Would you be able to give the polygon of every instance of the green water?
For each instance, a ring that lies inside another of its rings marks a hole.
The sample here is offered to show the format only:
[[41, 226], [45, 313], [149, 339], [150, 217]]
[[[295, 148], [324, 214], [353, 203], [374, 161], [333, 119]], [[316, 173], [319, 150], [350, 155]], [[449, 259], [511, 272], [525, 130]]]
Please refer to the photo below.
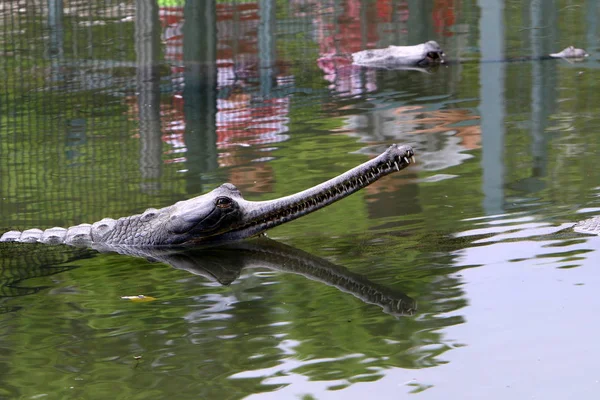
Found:
[[[498, 9], [494, 2], [454, 1], [236, 2], [65, 2], [62, 7], [4, 5], [0, 12], [0, 230], [66, 226], [137, 213], [199, 195], [225, 182], [233, 182], [249, 200], [271, 199], [311, 187], [367, 160], [395, 142], [413, 145], [418, 163], [318, 212], [269, 231], [270, 241], [249, 241], [247, 246], [139, 258], [60, 246], [0, 243], [0, 399], [98, 399], [379, 398], [596, 398], [598, 393], [599, 276], [599, 238], [576, 234], [567, 229], [575, 222], [600, 213], [599, 132], [598, 8], [594, 2], [506, 2]], [[420, 43], [434, 38], [451, 59], [468, 59], [426, 72], [359, 69], [333, 56], [367, 48]], [[538, 57], [570, 46], [585, 48], [591, 56], [580, 64], [561, 60], [498, 62], [509, 57]], [[146, 302], [122, 299], [144, 294]]]

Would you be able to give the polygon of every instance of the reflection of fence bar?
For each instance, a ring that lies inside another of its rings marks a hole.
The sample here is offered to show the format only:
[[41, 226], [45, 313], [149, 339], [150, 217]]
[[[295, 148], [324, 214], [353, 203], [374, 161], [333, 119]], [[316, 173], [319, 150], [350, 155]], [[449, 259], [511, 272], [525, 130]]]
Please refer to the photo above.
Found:
[[[483, 191], [485, 195], [483, 207], [486, 213], [490, 215], [502, 213], [504, 206], [504, 195], [503, 191], [504, 170], [503, 157], [505, 105], [504, 91], [506, 63], [497, 63], [481, 69], [480, 76], [480, 103], [481, 115], [486, 116], [481, 120], [482, 142]], [[501, 13], [498, 8], [503, 9], [501, 5], [491, 6], [482, 4], [482, 13], [480, 21], [480, 43], [485, 43], [481, 51], [482, 59], [502, 59], [504, 55], [504, 27]]]
[[186, 155], [187, 159], [186, 166], [188, 170], [186, 183], [187, 193], [197, 193], [203, 191], [201, 178], [204, 173], [218, 168], [216, 147], [217, 77], [217, 50], [216, 8], [215, 1], [199, 0], [186, 3], [184, 16], [194, 23], [184, 23], [183, 54], [185, 65], [185, 86], [183, 92], [183, 100], [185, 104], [185, 133], [184, 138], [187, 149]]
[[64, 35], [63, 12], [63, 4], [62, 0], [48, 0], [49, 9], [48, 12], [48, 26], [50, 31], [49, 46], [49, 56], [52, 61], [53, 59], [52, 72], [52, 76], [53, 80], [60, 80], [59, 73], [60, 75], [60, 62], [64, 56], [63, 51]]
[[260, 0], [260, 22], [258, 30], [258, 36], [260, 55], [259, 62], [260, 74], [260, 94], [264, 97], [269, 97], [272, 90], [273, 85], [275, 61], [275, 5], [273, 0]]
[[161, 175], [162, 157], [161, 125], [160, 118], [160, 98], [159, 73], [160, 33], [158, 17], [158, 6], [152, 1], [136, 0], [135, 44], [137, 61], [136, 70], [136, 84], [138, 96], [140, 148], [140, 169], [142, 180], [142, 191], [154, 193], [160, 188], [158, 179]]

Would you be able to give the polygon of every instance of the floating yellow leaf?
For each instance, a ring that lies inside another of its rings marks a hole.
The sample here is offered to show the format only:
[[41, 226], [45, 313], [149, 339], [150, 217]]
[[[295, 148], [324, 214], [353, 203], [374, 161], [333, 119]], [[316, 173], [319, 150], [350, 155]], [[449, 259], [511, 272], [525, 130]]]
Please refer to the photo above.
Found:
[[130, 300], [136, 302], [147, 302], [156, 300], [156, 298], [148, 296], [142, 295], [139, 295], [135, 296], [121, 296], [121, 299]]

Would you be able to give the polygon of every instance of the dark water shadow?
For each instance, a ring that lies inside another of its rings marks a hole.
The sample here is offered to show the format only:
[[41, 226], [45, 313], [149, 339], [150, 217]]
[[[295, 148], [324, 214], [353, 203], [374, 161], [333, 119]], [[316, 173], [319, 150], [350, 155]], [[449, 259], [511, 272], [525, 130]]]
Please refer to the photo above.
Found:
[[50, 276], [75, 269], [79, 266], [70, 263], [95, 256], [94, 252], [87, 249], [73, 248], [68, 248], [64, 246], [43, 246], [36, 244], [14, 243], [2, 243], [0, 247], [0, 314], [18, 310], [20, 306], [4, 304], [7, 298], [11, 298], [35, 294], [49, 287], [37, 285], [31, 286], [24, 281], [36, 278]]

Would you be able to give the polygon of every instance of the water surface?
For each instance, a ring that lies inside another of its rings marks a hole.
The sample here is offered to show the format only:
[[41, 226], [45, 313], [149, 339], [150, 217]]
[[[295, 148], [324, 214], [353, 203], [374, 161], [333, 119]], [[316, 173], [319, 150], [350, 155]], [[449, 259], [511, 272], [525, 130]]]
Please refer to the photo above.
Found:
[[[0, 94], [0, 230], [71, 225], [133, 214], [205, 193], [223, 182], [232, 182], [251, 200], [276, 198], [313, 186], [363, 162], [395, 142], [414, 146], [418, 163], [316, 213], [270, 231], [268, 240], [222, 250], [134, 257], [59, 246], [0, 245], [0, 398], [226, 398], [368, 398], [398, 398], [410, 394], [423, 398], [596, 398], [599, 389], [597, 336], [599, 238], [572, 233], [572, 223], [600, 213], [598, 45], [598, 9], [595, 3], [484, 1], [203, 2], [204, 1], [52, 3], [33, 7], [7, 3], [0, 8], [1, 67]], [[366, 69], [350, 66], [346, 55], [364, 49], [417, 43], [436, 39], [451, 59], [469, 60], [427, 71]], [[509, 58], [542, 56], [570, 45], [585, 48], [591, 56], [580, 64], [560, 60], [501, 62]], [[136, 301], [120, 297], [146, 295]]]

